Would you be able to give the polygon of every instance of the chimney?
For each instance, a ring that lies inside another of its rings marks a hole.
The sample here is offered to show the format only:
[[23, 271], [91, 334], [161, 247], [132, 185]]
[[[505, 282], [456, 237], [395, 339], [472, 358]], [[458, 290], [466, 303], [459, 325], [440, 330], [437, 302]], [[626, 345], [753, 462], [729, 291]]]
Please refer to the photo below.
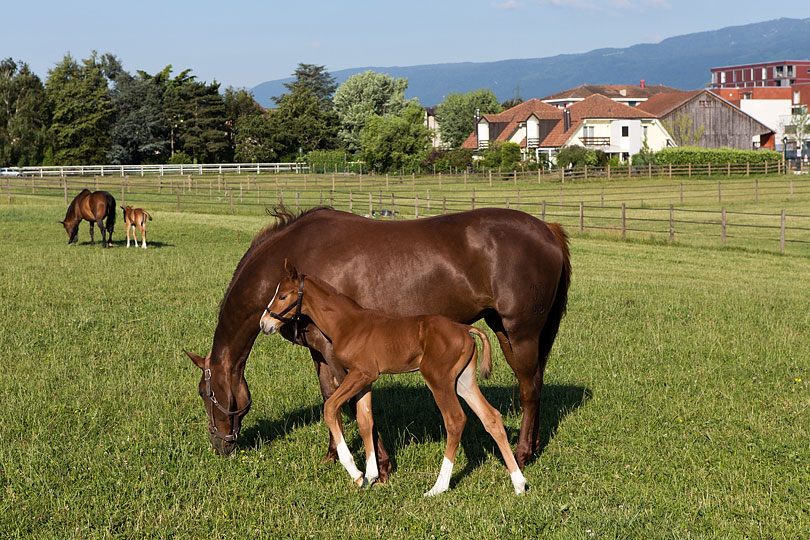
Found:
[[479, 128], [480, 114], [480, 110], [478, 107], [475, 112], [474, 119], [474, 130], [476, 138], [476, 145], [480, 144], [479, 143], [479, 134], [478, 136]]
[[640, 87], [643, 89], [647, 88], [646, 87], [645, 81], [646, 80], [642, 79], [640, 81]]
[[568, 131], [571, 127], [571, 123], [570, 112], [567, 108], [563, 110], [563, 115], [564, 133]]

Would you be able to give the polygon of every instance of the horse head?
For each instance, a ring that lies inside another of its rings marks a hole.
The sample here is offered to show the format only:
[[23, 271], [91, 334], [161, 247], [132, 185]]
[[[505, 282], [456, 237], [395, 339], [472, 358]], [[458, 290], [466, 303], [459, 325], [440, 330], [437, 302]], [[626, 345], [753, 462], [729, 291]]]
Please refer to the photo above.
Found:
[[77, 242], [77, 236], [79, 225], [79, 221], [73, 221], [63, 220], [59, 222], [63, 225], [69, 238], [68, 243], [69, 244]]
[[[275, 334], [281, 326], [289, 322], [293, 322], [300, 314], [303, 285], [303, 278], [289, 261], [285, 259], [285, 276], [277, 286], [275, 294], [268, 304], [259, 322], [260, 329], [266, 334]], [[298, 312], [291, 317], [285, 315], [297, 306]]]
[[241, 420], [250, 408], [251, 400], [247, 386], [243, 378], [238, 392], [239, 397], [246, 398], [246, 404], [239, 409], [237, 397], [231, 390], [229, 370], [225, 369], [218, 363], [213, 366], [218, 369], [212, 369], [210, 352], [206, 357], [184, 350], [185, 354], [203, 371], [198, 387], [198, 391], [206, 409], [209, 420], [208, 426], [209, 438], [212, 448], [220, 455], [227, 455], [233, 450], [241, 425]]

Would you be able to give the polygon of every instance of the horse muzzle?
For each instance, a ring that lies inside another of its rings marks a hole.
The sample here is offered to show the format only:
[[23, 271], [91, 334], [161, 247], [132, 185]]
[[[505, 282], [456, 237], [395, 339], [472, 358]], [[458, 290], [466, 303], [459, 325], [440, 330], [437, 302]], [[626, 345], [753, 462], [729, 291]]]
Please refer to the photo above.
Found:
[[279, 322], [275, 319], [267, 314], [265, 314], [261, 319], [259, 324], [261, 331], [265, 334], [270, 335], [275, 334], [278, 330], [278, 326]]
[[210, 433], [210, 443], [212, 448], [216, 453], [218, 455], [222, 456], [226, 456], [230, 454], [235, 447], [235, 442], [229, 442], [222, 439]]

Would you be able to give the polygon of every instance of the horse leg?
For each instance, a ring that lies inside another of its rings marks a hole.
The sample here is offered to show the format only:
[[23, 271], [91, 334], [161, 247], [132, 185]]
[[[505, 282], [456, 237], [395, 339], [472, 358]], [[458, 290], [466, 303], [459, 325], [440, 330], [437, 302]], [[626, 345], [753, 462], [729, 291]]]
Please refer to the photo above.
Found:
[[[333, 371], [329, 366], [335, 363], [331, 346], [318, 330], [306, 333], [307, 345], [310, 349], [310, 353], [316, 370], [322, 395], [325, 402], [333, 394], [340, 382]], [[378, 483], [386, 483], [392, 467], [388, 452], [379, 438], [376, 425], [372, 426], [372, 434], [379, 475]], [[334, 462], [338, 459], [337, 448], [337, 443], [330, 431], [329, 446], [323, 459], [324, 463], [328, 461]], [[356, 401], [353, 397], [349, 401], [352, 412], [356, 416]], [[286, 330], [282, 327], [282, 335]]]
[[523, 415], [518, 444], [515, 451], [515, 457], [518, 465], [521, 470], [538, 449], [539, 441], [539, 408], [540, 394], [543, 382], [543, 368], [540, 364], [539, 351], [539, 332], [520, 332], [515, 329], [507, 332], [507, 326], [512, 330], [512, 325], [506, 325], [500, 316], [492, 311], [485, 315], [485, 321], [495, 334], [503, 351], [505, 358], [517, 377]]
[[102, 218], [100, 218], [96, 220], [100, 231], [102, 235], [102, 246], [106, 248], [106, 247], [110, 247], [108, 245], [106, 230], [104, 226]]
[[371, 486], [379, 477], [379, 472], [374, 447], [373, 427], [374, 425], [371, 404], [371, 389], [370, 387], [360, 392], [358, 396], [356, 418], [360, 435], [363, 441], [366, 452], [366, 470], [364, 478], [364, 484]]
[[357, 468], [354, 460], [345, 442], [340, 415], [340, 409], [348, 400], [373, 382], [373, 379], [360, 371], [356, 370], [348, 373], [344, 380], [326, 402], [324, 406], [324, 418], [334, 439], [338, 441], [337, 447], [338, 459], [350, 475], [354, 483], [358, 486], [364, 486], [363, 473]]
[[145, 249], [147, 248], [146, 242], [145, 231], [145, 221], [141, 223], [140, 227], [139, 227], [142, 238], [142, 248]]
[[422, 496], [434, 496], [447, 490], [449, 485], [460, 439], [466, 422], [466, 417], [456, 395], [454, 388], [455, 384], [455, 378], [444, 372], [422, 371], [423, 376], [434, 397], [442, 415], [447, 435], [447, 443], [439, 475], [433, 487]]
[[90, 221], [90, 229], [91, 245], [94, 245], [94, 221]]
[[131, 247], [130, 246], [130, 239], [131, 229], [134, 227], [131, 222], [127, 221], [126, 223], [127, 239], [127, 248]]
[[518, 466], [515, 458], [512, 453], [503, 424], [500, 412], [489, 403], [481, 392], [476, 379], [476, 367], [475, 362], [470, 362], [457, 380], [457, 392], [467, 403], [481, 421], [486, 430], [494, 439], [501, 453], [508, 470], [516, 493], [520, 494], [525, 491], [526, 481]]

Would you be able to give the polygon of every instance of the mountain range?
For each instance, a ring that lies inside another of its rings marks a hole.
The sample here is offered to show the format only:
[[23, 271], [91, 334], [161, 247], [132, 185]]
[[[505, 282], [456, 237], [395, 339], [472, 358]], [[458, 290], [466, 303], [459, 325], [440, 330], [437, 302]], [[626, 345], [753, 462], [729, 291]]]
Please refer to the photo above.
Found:
[[[501, 102], [518, 96], [524, 99], [539, 98], [582, 84], [638, 84], [643, 78], [647, 85], [659, 84], [686, 90], [704, 88], [709, 84], [711, 67], [784, 60], [810, 59], [810, 18], [798, 19], [782, 18], [763, 22], [671, 37], [654, 44], [639, 44], [624, 48], [605, 48], [579, 54], [566, 54], [542, 58], [435, 64], [400, 67], [359, 67], [330, 72], [339, 85], [354, 74], [369, 70], [409, 80], [406, 98], [417, 98], [423, 106], [438, 105], [449, 92], [463, 93], [480, 88], [490, 88]], [[275, 107], [273, 97], [288, 92], [282, 84], [292, 81], [292, 77], [263, 82], [251, 89], [256, 100], [265, 107]]]

